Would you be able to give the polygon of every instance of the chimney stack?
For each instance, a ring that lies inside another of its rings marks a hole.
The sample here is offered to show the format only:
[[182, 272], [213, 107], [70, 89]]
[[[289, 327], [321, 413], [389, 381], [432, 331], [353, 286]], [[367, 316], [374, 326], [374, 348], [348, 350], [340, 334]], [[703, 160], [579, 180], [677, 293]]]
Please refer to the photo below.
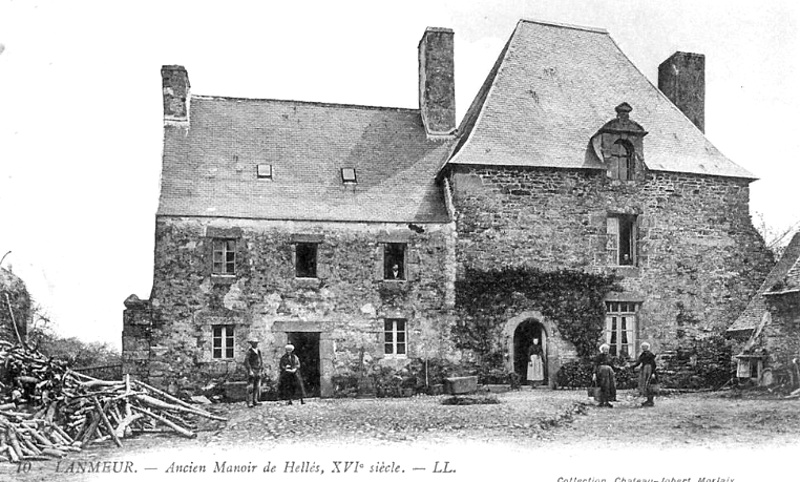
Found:
[[660, 65], [658, 71], [658, 88], [704, 133], [704, 108], [705, 86], [704, 74], [705, 70], [705, 57], [701, 54], [682, 52], [676, 52]]
[[456, 131], [455, 118], [454, 61], [454, 45], [453, 40], [454, 34], [451, 29], [428, 27], [425, 32], [419, 44], [419, 105], [424, 126], [429, 137], [452, 137]]
[[183, 66], [177, 65], [166, 65], [161, 68], [163, 94], [164, 120], [166, 124], [179, 125], [188, 123], [190, 95], [190, 85], [187, 71]]

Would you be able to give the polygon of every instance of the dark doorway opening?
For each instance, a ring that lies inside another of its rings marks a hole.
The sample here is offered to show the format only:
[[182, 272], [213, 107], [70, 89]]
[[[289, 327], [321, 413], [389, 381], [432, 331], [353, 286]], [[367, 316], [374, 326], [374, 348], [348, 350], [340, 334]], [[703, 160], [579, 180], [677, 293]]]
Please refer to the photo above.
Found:
[[526, 320], [517, 327], [514, 333], [513, 343], [514, 347], [514, 372], [519, 376], [523, 384], [527, 384], [527, 370], [529, 357], [528, 353], [533, 339], [538, 339], [543, 351], [544, 359], [543, 367], [544, 369], [544, 379], [543, 384], [548, 382], [546, 334], [541, 323], [534, 320]]
[[294, 354], [299, 358], [301, 366], [300, 371], [307, 397], [320, 397], [320, 332], [293, 332], [288, 334], [288, 340], [295, 348]]

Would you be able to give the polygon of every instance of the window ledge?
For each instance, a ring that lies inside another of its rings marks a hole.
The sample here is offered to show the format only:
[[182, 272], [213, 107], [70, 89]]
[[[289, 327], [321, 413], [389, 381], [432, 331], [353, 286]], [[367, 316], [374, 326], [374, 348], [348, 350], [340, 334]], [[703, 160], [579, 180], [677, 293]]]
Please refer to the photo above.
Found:
[[640, 277], [640, 269], [638, 266], [620, 265], [616, 265], [609, 268], [618, 273], [619, 275], [627, 277]]
[[237, 279], [237, 275], [217, 274], [212, 274], [211, 279], [214, 284], [233, 284]]
[[296, 287], [307, 288], [318, 288], [321, 282], [319, 278], [294, 278], [294, 284]]
[[385, 289], [388, 291], [400, 291], [407, 287], [407, 280], [400, 280], [384, 279], [381, 283], [381, 288]]

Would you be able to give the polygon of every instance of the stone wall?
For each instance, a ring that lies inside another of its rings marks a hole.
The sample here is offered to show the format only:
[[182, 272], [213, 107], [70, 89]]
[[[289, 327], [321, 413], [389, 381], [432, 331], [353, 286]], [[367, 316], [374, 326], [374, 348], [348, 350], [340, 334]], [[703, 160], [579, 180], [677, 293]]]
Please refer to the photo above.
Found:
[[[388, 365], [398, 369], [414, 357], [456, 358], [448, 336], [452, 319], [454, 271], [453, 225], [427, 225], [295, 222], [159, 217], [156, 224], [154, 284], [149, 304], [126, 309], [124, 351], [127, 371], [137, 371], [155, 384], [175, 390], [214, 381], [245, 379], [242, 364], [250, 336], [259, 338], [269, 377], [277, 378], [277, 363], [290, 332], [319, 332], [322, 395], [332, 396], [331, 377], [356, 373], [359, 363]], [[211, 274], [211, 241], [215, 236], [236, 239], [236, 276], [220, 276]], [[384, 319], [401, 318], [407, 319], [408, 352], [406, 357], [386, 357], [383, 353]], [[296, 278], [294, 265], [295, 241], [312, 238], [318, 242], [318, 278]], [[383, 242], [406, 242], [406, 281], [384, 281], [383, 276]], [[212, 325], [232, 325], [234, 330], [235, 356], [231, 359], [212, 359]], [[139, 321], [147, 309], [152, 309], [152, 324], [143, 327]], [[141, 363], [144, 350], [148, 354], [146, 363]]]
[[[656, 353], [674, 348], [684, 340], [697, 339], [721, 333], [742, 310], [770, 269], [772, 257], [751, 222], [748, 209], [749, 189], [747, 180], [707, 176], [647, 171], [644, 181], [613, 181], [602, 171], [534, 168], [453, 166], [449, 173], [457, 219], [457, 266], [462, 269], [467, 266], [485, 270], [508, 265], [523, 265], [545, 269], [568, 269], [621, 275], [626, 297], [642, 301], [639, 313], [638, 342], [650, 341]], [[606, 248], [607, 237], [606, 218], [616, 214], [636, 215], [637, 241], [637, 266], [615, 266]]]

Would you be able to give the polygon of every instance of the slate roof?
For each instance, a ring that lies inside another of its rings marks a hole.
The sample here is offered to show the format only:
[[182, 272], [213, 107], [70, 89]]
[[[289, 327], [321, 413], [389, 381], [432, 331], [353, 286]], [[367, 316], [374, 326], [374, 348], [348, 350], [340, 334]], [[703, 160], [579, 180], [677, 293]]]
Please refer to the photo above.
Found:
[[[442, 190], [435, 185], [435, 176], [451, 150], [452, 142], [434, 142], [427, 139], [418, 110], [341, 105], [288, 101], [192, 96], [189, 115], [191, 125], [185, 135], [180, 127], [165, 127], [177, 130], [165, 136], [161, 194], [158, 215], [197, 216], [216, 216], [265, 219], [435, 223], [448, 221]], [[356, 168], [357, 185], [343, 185], [341, 168]], [[257, 164], [272, 164], [273, 180], [256, 178]]]
[[771, 292], [779, 292], [785, 289], [795, 289], [800, 287], [800, 232], [797, 232], [787, 246], [781, 258], [769, 274], [755, 295], [741, 314], [728, 329], [728, 333], [743, 332], [755, 329], [762, 319], [763, 315], [767, 311], [763, 294]]
[[624, 101], [634, 107], [630, 118], [641, 124], [648, 133], [644, 140], [644, 159], [648, 169], [754, 179], [753, 175], [723, 156], [693, 123], [632, 64], [605, 30], [520, 20], [508, 42], [461, 123], [461, 138], [450, 164], [507, 165], [570, 168], [604, 168], [602, 162], [588, 149], [590, 139], [606, 122], [615, 117], [614, 108]]

